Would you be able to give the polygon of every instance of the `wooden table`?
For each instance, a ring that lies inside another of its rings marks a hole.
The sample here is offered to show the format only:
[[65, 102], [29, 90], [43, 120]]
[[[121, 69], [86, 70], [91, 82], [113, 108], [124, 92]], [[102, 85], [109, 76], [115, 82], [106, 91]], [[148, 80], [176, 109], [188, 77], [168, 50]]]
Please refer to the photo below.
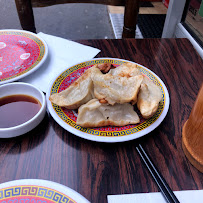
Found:
[[24, 179], [28, 178], [37, 179], [44, 179], [54, 181], [70, 187], [81, 194], [90, 201], [94, 203], [99, 202], [103, 203], [107, 202], [107, 195], [112, 194], [119, 194], [149, 192], [155, 192], [159, 191], [158, 187], [145, 167], [135, 148], [136, 144], [140, 142], [168, 183], [171, 188], [175, 191], [186, 190], [198, 190], [203, 189], [203, 175], [195, 168], [190, 163], [184, 155], [181, 144], [181, 134], [183, 125], [189, 116], [199, 89], [203, 80], [203, 62], [191, 44], [187, 39], [139, 39], [105, 40], [81, 40], [80, 43], [96, 47], [102, 51], [96, 57], [112, 57], [130, 60], [138, 63], [147, 67], [157, 74], [163, 81], [167, 87], [170, 95], [170, 105], [168, 113], [166, 117], [159, 127], [149, 134], [139, 139], [122, 143], [99, 143], [82, 139], [66, 131], [56, 123], [54, 119], [47, 113], [42, 123], [29, 133], [12, 139], [0, 139], [0, 183], [18, 179]]

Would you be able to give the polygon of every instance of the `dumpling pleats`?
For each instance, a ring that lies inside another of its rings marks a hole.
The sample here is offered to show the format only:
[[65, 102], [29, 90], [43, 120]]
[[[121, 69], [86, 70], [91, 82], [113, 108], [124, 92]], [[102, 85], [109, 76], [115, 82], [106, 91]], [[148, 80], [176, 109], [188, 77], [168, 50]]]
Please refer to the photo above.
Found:
[[92, 99], [87, 103], [81, 106], [78, 110], [78, 115], [76, 123], [77, 124], [83, 127], [93, 127], [110, 126], [108, 125], [115, 126], [122, 126], [130, 124], [135, 124], [140, 122], [139, 116], [137, 114], [134, 110], [132, 105], [128, 103], [122, 104], [116, 104], [112, 106], [113, 105], [104, 104], [100, 103], [98, 99]]
[[141, 75], [129, 77], [122, 77], [117, 75], [113, 75], [109, 73], [105, 74], [102, 74], [100, 70], [98, 68], [94, 68], [92, 71], [91, 77], [94, 85], [94, 94], [97, 99], [102, 100], [100, 99], [105, 99], [109, 104], [113, 105], [116, 103], [122, 104], [130, 102], [135, 101], [137, 100], [137, 96], [141, 83], [143, 79], [143, 76]]

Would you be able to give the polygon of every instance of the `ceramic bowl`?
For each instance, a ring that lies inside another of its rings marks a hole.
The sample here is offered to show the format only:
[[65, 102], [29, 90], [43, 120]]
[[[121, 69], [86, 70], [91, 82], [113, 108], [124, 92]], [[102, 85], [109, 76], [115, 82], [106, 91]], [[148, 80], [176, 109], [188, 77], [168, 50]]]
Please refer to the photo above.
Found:
[[11, 95], [15, 95], [19, 94], [28, 95], [33, 97], [37, 99], [41, 103], [41, 107], [37, 114], [25, 123], [13, 127], [5, 128], [0, 128], [0, 138], [6, 138], [15, 137], [24, 134], [28, 132], [37, 126], [43, 119], [45, 115], [46, 111], [46, 102], [44, 93], [40, 90], [34, 86], [30, 84], [26, 83], [18, 82], [14, 82], [16, 83], [10, 83], [0, 86], [0, 97], [3, 97]]

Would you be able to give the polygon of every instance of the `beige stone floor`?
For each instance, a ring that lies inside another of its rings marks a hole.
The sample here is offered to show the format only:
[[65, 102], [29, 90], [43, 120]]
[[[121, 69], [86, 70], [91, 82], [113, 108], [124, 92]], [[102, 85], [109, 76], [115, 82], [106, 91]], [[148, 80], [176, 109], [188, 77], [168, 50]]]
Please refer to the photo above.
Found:
[[[139, 12], [139, 14], [165, 14], [167, 13], [167, 9], [163, 4], [162, 2], [153, 2], [151, 3], [155, 6], [153, 7], [140, 7]], [[123, 14], [124, 12], [124, 7], [114, 6], [108, 6], [108, 11], [111, 13], [118, 13]]]

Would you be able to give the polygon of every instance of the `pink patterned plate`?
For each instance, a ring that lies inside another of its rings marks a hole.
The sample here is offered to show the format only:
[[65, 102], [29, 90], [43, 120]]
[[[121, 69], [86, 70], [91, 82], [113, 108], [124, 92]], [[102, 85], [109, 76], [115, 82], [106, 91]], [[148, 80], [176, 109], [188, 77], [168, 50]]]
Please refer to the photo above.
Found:
[[30, 74], [39, 68], [45, 60], [48, 54], [48, 49], [45, 41], [35, 34], [30, 32], [18, 30], [0, 30], [0, 84], [2, 84], [13, 81], [18, 80]]
[[58, 183], [53, 182], [51, 181], [36, 179], [23, 179], [21, 180], [17, 180], [4, 183], [0, 184], [0, 202], [3, 203], [7, 203], [11, 202], [20, 203], [24, 202], [28, 203], [32, 203], [36, 202], [41, 203], [57, 203], [61, 202], [74, 203], [89, 203], [89, 201], [81, 195], [72, 189]]
[[93, 60], [87, 61], [73, 66], [58, 75], [51, 84], [48, 91], [46, 95], [48, 108], [52, 116], [56, 121], [60, 125], [65, 129], [74, 134], [78, 136], [89, 140], [101, 142], [122, 142], [127, 141], [138, 138], [147, 134], [153, 130], [162, 122], [166, 115], [168, 111], [169, 105], [169, 95], [166, 87], [162, 81], [157, 75], [147, 68], [138, 64], [137, 63], [137, 67], [141, 72], [145, 76], [149, 78], [155, 84], [159, 87], [162, 93], [162, 99], [160, 103], [159, 107], [155, 115], [149, 119], [145, 119], [137, 112], [140, 117], [141, 123], [134, 125], [129, 125], [121, 127], [116, 127], [112, 126], [96, 128], [84, 128], [76, 124], [77, 116], [77, 112], [74, 110], [69, 110], [65, 108], [62, 108], [54, 104], [49, 101], [49, 96], [55, 93], [60, 92], [66, 88], [79, 77], [87, 69], [91, 67], [96, 64], [107, 63], [113, 63], [115, 67], [130, 61], [120, 59], [108, 58], [99, 58]]

